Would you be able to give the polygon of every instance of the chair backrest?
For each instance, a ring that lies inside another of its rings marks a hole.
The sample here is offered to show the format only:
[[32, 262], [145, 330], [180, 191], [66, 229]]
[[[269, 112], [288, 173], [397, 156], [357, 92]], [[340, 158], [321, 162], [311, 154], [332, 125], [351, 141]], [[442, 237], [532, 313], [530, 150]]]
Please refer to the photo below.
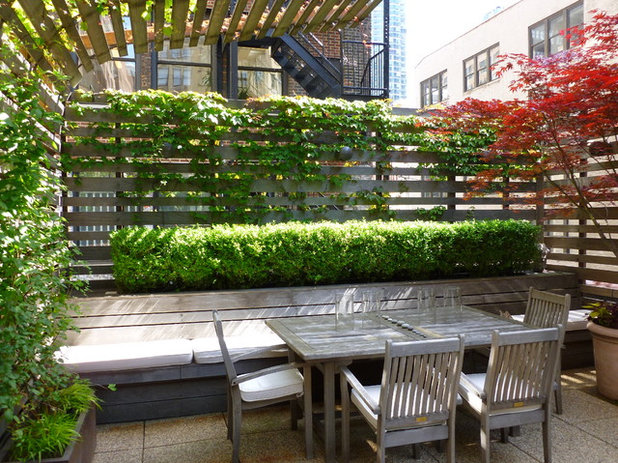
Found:
[[528, 301], [524, 317], [524, 323], [541, 328], [555, 327], [560, 325], [565, 329], [568, 319], [568, 314], [570, 309], [571, 297], [569, 294], [561, 295], [543, 291], [530, 287]]
[[380, 399], [380, 407], [385, 428], [411, 426], [445, 421], [451, 412], [454, 413], [458, 385], [462, 366], [464, 347], [463, 336], [457, 338], [433, 339], [424, 341], [398, 342], [387, 341]]
[[550, 398], [560, 342], [562, 326], [557, 327], [513, 332], [501, 332], [495, 331], [492, 335], [492, 343], [485, 385], [485, 391], [488, 410], [503, 409], [515, 409], [525, 406], [543, 404]]
[[230, 382], [237, 377], [236, 371], [225, 341], [221, 319], [217, 311], [213, 311], [212, 315], [216, 333], [220, 347], [223, 359], [227, 377]]

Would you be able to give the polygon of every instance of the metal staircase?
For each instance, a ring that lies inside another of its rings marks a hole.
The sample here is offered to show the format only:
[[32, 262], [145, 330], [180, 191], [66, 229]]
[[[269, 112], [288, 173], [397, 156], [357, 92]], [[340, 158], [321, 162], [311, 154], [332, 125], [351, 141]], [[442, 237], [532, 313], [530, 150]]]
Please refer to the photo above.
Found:
[[273, 59], [293, 78], [306, 90], [308, 95], [316, 98], [337, 97], [342, 97], [342, 76], [341, 72], [312, 42], [310, 38], [301, 33], [294, 37], [287, 34], [277, 39], [273, 45], [271, 54]]

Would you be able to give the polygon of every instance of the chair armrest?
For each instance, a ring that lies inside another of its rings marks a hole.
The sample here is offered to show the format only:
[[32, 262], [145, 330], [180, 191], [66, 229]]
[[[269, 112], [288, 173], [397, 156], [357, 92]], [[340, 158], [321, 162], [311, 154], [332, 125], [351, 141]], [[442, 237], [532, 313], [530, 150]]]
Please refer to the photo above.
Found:
[[354, 375], [347, 367], [340, 367], [340, 373], [342, 376], [352, 388], [357, 391], [358, 395], [371, 409], [373, 413], [378, 414], [380, 413], [380, 409], [379, 404], [374, 401], [369, 395], [364, 387]]
[[485, 392], [477, 388], [468, 378], [464, 373], [461, 373], [459, 385], [459, 391], [462, 396], [466, 397], [471, 395], [475, 395], [482, 399], [486, 398]]
[[240, 383], [263, 376], [281, 371], [300, 368], [304, 365], [301, 364], [289, 363], [288, 364], [278, 365], [248, 373], [243, 374], [238, 376], [231, 381], [231, 386], [236, 386]]
[[284, 343], [280, 344], [256, 348], [246, 352], [232, 356], [231, 355], [232, 363], [247, 358], [253, 358], [259, 354], [281, 349], [286, 349], [289, 347]]

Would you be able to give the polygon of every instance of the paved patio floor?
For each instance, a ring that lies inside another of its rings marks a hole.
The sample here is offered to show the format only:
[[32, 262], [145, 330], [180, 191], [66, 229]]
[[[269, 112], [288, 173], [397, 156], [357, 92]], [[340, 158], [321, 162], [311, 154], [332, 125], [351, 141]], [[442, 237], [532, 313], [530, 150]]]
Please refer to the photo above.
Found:
[[[224, 415], [219, 413], [181, 418], [98, 426], [98, 439], [95, 457], [95, 463], [226, 463], [231, 461], [232, 444], [227, 440]], [[553, 459], [554, 463], [618, 463], [618, 402], [604, 399], [596, 393], [594, 370], [589, 369], [564, 371], [562, 376], [564, 409], [563, 415], [555, 415], [552, 421]], [[275, 463], [306, 462], [304, 455], [304, 440], [301, 420], [298, 431], [290, 431], [289, 410], [286, 406], [245, 412], [241, 441], [241, 463], [271, 462]], [[492, 436], [491, 463], [531, 463], [544, 461], [540, 425], [523, 426], [520, 436], [510, 438], [509, 443], [499, 443], [499, 432]], [[471, 463], [480, 461], [478, 423], [465, 413], [457, 413], [457, 463]], [[375, 441], [369, 428], [360, 420], [353, 420], [351, 436], [351, 462], [375, 462]], [[387, 450], [387, 462], [392, 463], [415, 461], [422, 463], [445, 462], [446, 454], [439, 452], [433, 444], [422, 445], [418, 460], [413, 460], [411, 447], [401, 447]], [[323, 461], [322, 442], [316, 438], [316, 456], [311, 462]]]

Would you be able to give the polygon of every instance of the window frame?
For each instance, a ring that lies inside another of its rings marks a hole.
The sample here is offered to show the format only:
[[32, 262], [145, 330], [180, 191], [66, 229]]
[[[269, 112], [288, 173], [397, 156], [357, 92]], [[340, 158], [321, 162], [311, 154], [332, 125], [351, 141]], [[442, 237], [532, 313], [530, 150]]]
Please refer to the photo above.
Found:
[[[497, 49], [499, 56], [499, 41], [477, 53], [463, 60], [462, 64], [463, 70], [463, 86], [464, 92], [467, 92], [483, 85], [485, 85], [498, 79], [497, 77], [491, 68], [494, 63], [491, 62], [492, 54], [492, 50]], [[487, 64], [485, 68], [487, 75], [487, 81], [480, 83], [479, 74], [479, 68], [478, 64], [481, 57], [485, 58]], [[471, 74], [466, 74], [466, 63], [471, 60], [473, 61], [473, 69]], [[473, 75], [473, 81], [472, 86], [468, 87], [468, 77]]]
[[[448, 99], [448, 78], [447, 69], [445, 69], [420, 82], [420, 97], [421, 107], [424, 107], [439, 103]], [[431, 84], [434, 79], [436, 79], [438, 83], [438, 100], [433, 102], [432, 93], [432, 89]], [[429, 101], [426, 101], [424, 89], [425, 83], [429, 91], [428, 95]], [[445, 75], [447, 77], [446, 81], [446, 85], [443, 85]]]
[[[542, 43], [543, 43], [543, 57], [548, 57], [569, 49], [572, 47], [572, 40], [564, 36], [562, 37], [563, 43], [563, 49], [550, 55], [550, 49], [551, 39], [556, 36], [550, 37], [550, 32], [549, 30], [550, 22], [561, 17], [564, 21], [565, 26], [564, 31], [584, 23], [584, 13], [585, 13], [583, 0], [580, 0], [529, 26], [528, 31], [528, 56], [534, 59], [533, 48]], [[581, 6], [582, 12], [582, 22], [577, 24], [570, 24], [569, 19], [569, 12]], [[532, 34], [533, 30], [538, 29], [540, 25], [543, 26], [543, 42], [539, 41], [534, 44]]]

